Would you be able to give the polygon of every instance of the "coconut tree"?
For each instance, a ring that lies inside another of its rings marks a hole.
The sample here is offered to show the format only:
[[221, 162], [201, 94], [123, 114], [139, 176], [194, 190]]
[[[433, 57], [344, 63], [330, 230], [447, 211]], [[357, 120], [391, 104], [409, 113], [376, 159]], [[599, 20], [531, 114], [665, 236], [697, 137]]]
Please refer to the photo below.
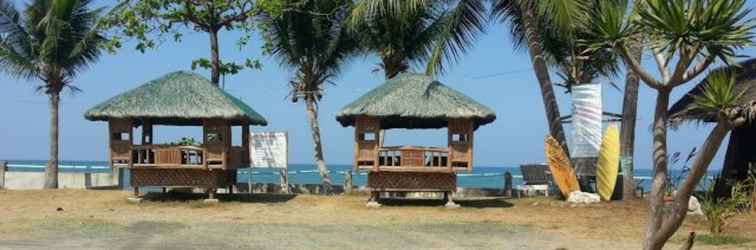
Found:
[[382, 61], [378, 64], [384, 73], [386, 79], [392, 78], [398, 74], [410, 70], [410, 64], [426, 60], [429, 56], [430, 49], [439, 30], [439, 22], [425, 9], [416, 9], [413, 13], [402, 15], [393, 15], [382, 12], [374, 13], [367, 17], [349, 17], [353, 18], [363, 18], [368, 19], [350, 27], [358, 38], [362, 47], [369, 51], [377, 54]]
[[324, 85], [333, 81], [349, 58], [356, 54], [360, 48], [356, 39], [352, 37], [345, 26], [345, 21], [351, 6], [351, 0], [321, 0], [317, 1], [301, 0], [283, 0], [281, 13], [263, 12], [260, 18], [265, 27], [265, 35], [267, 52], [280, 60], [283, 65], [293, 70], [295, 74], [290, 81], [292, 101], [297, 103], [301, 98], [305, 103], [315, 149], [315, 162], [319, 170], [326, 193], [330, 192], [331, 182], [323, 154], [318, 117], [318, 103], [323, 96]]
[[446, 65], [459, 60], [462, 55], [471, 47], [479, 34], [483, 33], [486, 21], [484, 0], [437, 0], [433, 1], [417, 0], [358, 0], [351, 12], [350, 26], [368, 29], [374, 35], [380, 33], [381, 37], [367, 38], [363, 43], [366, 48], [378, 52], [382, 60], [382, 67], [389, 66], [390, 69], [408, 70], [408, 64], [413, 61], [425, 62], [426, 74], [433, 75], [444, 72]]
[[[588, 23], [584, 21], [594, 3], [593, 1], [575, 1], [568, 4], [558, 4], [554, 1], [543, 1], [535, 3], [526, 3], [514, 0], [500, 0], [494, 2], [491, 14], [493, 18], [501, 20], [509, 24], [515, 47], [520, 48], [524, 47], [526, 43], [530, 42], [526, 28], [523, 7], [535, 8], [535, 29], [538, 34], [530, 38], [537, 39], [542, 59], [548, 67], [546, 70], [552, 70], [561, 78], [562, 83], [556, 84], [566, 88], [567, 92], [571, 92], [573, 86], [593, 83], [597, 79], [603, 77], [614, 77], [618, 69], [618, 61], [614, 54], [603, 51], [588, 51], [584, 40], [590, 40], [592, 34], [584, 31]], [[580, 170], [596, 164], [596, 158], [573, 158], [576, 169]], [[544, 89], [549, 90], [550, 86]]]
[[[665, 209], [663, 199], [667, 183], [667, 133], [669, 118], [669, 98], [672, 90], [693, 80], [718, 60], [728, 63], [736, 54], [737, 50], [752, 43], [754, 25], [746, 18], [752, 9], [745, 7], [745, 0], [647, 0], [644, 7], [636, 9], [639, 18], [628, 19], [627, 0], [602, 0], [592, 16], [590, 25], [597, 38], [591, 50], [609, 49], [621, 55], [627, 65], [642, 79], [644, 83], [657, 92], [653, 129], [653, 158], [654, 162], [652, 188], [649, 200], [649, 213], [644, 244], [644, 249], [661, 249], [667, 241], [677, 230], [686, 216], [690, 197], [695, 187], [704, 175], [724, 136], [735, 121], [731, 121], [737, 110], [726, 111], [731, 99], [723, 94], [712, 103], [701, 102], [706, 106], [722, 109], [719, 122], [704, 142], [701, 152], [697, 155], [690, 172], [677, 191], [671, 210]], [[634, 37], [641, 32], [647, 36], [642, 45], [653, 55], [660, 77], [655, 77], [630, 54], [629, 45]]]
[[100, 57], [102, 45], [108, 41], [100, 34], [98, 22], [102, 9], [90, 9], [91, 0], [35, 0], [26, 5], [25, 10], [21, 11], [17, 10], [12, 1], [0, 0], [0, 70], [17, 79], [42, 81], [36, 88], [47, 95], [49, 99], [50, 123], [49, 138], [50, 142], [49, 161], [45, 171], [44, 188], [58, 188], [59, 136], [59, 116], [60, 94], [64, 89], [79, 90], [72, 84], [76, 76]]

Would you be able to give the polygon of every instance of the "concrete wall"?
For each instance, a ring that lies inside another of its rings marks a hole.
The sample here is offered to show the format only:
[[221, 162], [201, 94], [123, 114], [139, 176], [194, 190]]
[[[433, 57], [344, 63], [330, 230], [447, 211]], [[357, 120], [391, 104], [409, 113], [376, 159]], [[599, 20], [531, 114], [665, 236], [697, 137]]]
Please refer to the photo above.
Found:
[[[113, 186], [118, 185], [117, 178], [113, 174], [107, 173], [59, 173], [59, 188], [76, 189], [83, 189], [92, 187]], [[12, 190], [22, 190], [41, 189], [44, 184], [44, 172], [5, 172], [4, 188]]]

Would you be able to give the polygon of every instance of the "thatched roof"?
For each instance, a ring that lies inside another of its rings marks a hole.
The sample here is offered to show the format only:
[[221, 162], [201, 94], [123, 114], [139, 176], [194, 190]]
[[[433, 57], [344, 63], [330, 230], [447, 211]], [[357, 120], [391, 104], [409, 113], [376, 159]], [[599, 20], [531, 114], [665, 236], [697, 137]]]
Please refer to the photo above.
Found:
[[381, 126], [385, 129], [396, 128], [439, 128], [446, 127], [448, 119], [473, 119], [476, 128], [481, 125], [493, 122], [497, 115], [490, 109], [484, 106], [465, 95], [448, 87], [426, 75], [405, 73], [397, 76], [367, 93], [341, 110], [337, 115], [337, 120], [344, 126], [354, 126], [355, 117], [362, 116], [378, 117], [382, 118]]
[[684, 121], [716, 122], [716, 113], [708, 113], [696, 108], [694, 104], [694, 96], [698, 96], [702, 94], [703, 90], [708, 78], [712, 73], [720, 71], [733, 72], [736, 76], [735, 90], [737, 94], [745, 90], [743, 96], [739, 99], [738, 104], [747, 115], [754, 112], [756, 99], [756, 58], [752, 58], [726, 67], [719, 68], [711, 72], [707, 78], [703, 80], [683, 97], [673, 105], [669, 111], [671, 120], [674, 124]]
[[236, 125], [247, 123], [251, 125], [267, 125], [266, 120], [245, 103], [222, 90], [203, 77], [192, 72], [177, 71], [148, 82], [143, 85], [116, 96], [86, 111], [85, 118], [94, 121], [104, 121], [116, 118], [123, 118], [141, 120], [146, 118], [154, 124], [177, 125], [201, 125], [203, 119], [222, 119], [227, 120]]

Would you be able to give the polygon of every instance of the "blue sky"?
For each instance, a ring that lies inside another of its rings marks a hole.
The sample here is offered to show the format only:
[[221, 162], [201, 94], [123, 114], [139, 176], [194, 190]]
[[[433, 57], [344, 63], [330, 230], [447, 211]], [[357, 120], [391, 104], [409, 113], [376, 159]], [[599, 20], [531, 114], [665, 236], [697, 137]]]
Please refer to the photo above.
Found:
[[[464, 93], [495, 110], [499, 118], [494, 123], [480, 128], [476, 133], [475, 158], [476, 166], [514, 166], [520, 164], [544, 161], [543, 139], [548, 130], [539, 89], [526, 51], [513, 49], [506, 27], [502, 24], [491, 24], [486, 34], [480, 36], [475, 46], [443, 75], [438, 77], [441, 82]], [[61, 160], [105, 160], [107, 156], [107, 124], [103, 122], [89, 122], [82, 117], [85, 110], [113, 96], [138, 86], [152, 79], [177, 70], [190, 70], [191, 60], [209, 55], [208, 39], [205, 34], [196, 33], [185, 36], [182, 43], [165, 42], [160, 48], [142, 54], [133, 50], [129, 43], [115, 55], [107, 54], [78, 77], [74, 84], [84, 91], [79, 93], [64, 92], [61, 110]], [[269, 127], [253, 127], [253, 131], [287, 131], [290, 137], [290, 163], [313, 163], [313, 148], [304, 105], [291, 103], [286, 97], [292, 70], [282, 67], [275, 59], [261, 56], [259, 35], [241, 51], [234, 43], [240, 34], [226, 31], [220, 34], [222, 60], [241, 62], [248, 57], [261, 59], [264, 65], [261, 70], [248, 70], [225, 79], [226, 91], [239, 97], [268, 119]], [[0, 159], [47, 159], [49, 115], [46, 96], [34, 90], [39, 82], [29, 82], [12, 79], [5, 75], [0, 76]], [[383, 82], [383, 72], [376, 71], [378, 60], [373, 56], [355, 58], [345, 68], [334, 84], [326, 87], [325, 96], [320, 104], [320, 118], [326, 161], [332, 164], [350, 164], [353, 157], [353, 128], [343, 128], [334, 118], [339, 109]], [[651, 125], [655, 93], [644, 85], [641, 89], [635, 155], [637, 168], [651, 168]], [[387, 135], [387, 145], [420, 145], [441, 146], [445, 144], [445, 130], [390, 130]], [[712, 126], [692, 124], [670, 132], [670, 150], [686, 152], [702, 143]], [[155, 132], [157, 141], [171, 141], [187, 135], [200, 138], [201, 128], [158, 127]], [[605, 83], [604, 100], [605, 111], [621, 113], [622, 93]], [[557, 92], [563, 116], [570, 113], [570, 101], [560, 88]], [[679, 88], [672, 94], [675, 101], [698, 81]], [[617, 78], [597, 80], [603, 83], [614, 82], [624, 88], [624, 74]], [[724, 157], [721, 149], [712, 167], [719, 168]], [[749, 57], [756, 56], [756, 50], [749, 48], [740, 53]], [[209, 71], [197, 70], [201, 74], [209, 78]], [[756, 1], [748, 1], [748, 6], [756, 7]], [[647, 68], [656, 69], [652, 64], [646, 64]], [[573, 130], [566, 126], [568, 134]]]

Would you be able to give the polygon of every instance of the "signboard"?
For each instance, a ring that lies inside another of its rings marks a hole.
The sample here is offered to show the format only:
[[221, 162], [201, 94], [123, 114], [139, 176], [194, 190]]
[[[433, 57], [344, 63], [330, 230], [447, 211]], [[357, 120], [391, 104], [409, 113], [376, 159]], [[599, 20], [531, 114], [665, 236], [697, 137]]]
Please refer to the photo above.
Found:
[[591, 157], [597, 157], [602, 138], [602, 93], [600, 84], [580, 84], [572, 87], [573, 115], [573, 124], [574, 128], [573, 135], [573, 144], [571, 147], [571, 156], [576, 158]]
[[256, 168], [281, 168], [286, 169], [288, 165], [288, 136], [286, 132], [254, 132], [250, 134], [250, 156], [251, 167]]

